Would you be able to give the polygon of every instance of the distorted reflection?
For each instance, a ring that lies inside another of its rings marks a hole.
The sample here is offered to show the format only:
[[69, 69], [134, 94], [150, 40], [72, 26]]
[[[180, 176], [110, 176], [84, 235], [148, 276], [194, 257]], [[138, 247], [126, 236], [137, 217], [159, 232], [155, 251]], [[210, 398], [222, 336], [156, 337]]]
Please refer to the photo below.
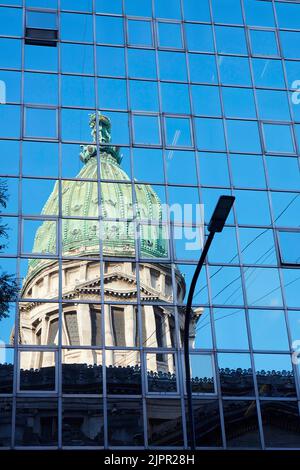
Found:
[[[111, 395], [140, 394], [142, 389], [140, 346], [158, 350], [146, 355], [149, 392], [178, 392], [175, 355], [166, 351], [177, 345], [176, 323], [178, 315], [181, 345], [183, 336], [185, 309], [172, 306], [174, 299], [172, 278], [175, 277], [177, 301], [181, 304], [186, 292], [186, 283], [180, 270], [168, 263], [168, 239], [162, 225], [161, 200], [151, 186], [136, 184], [134, 205], [130, 178], [120, 167], [122, 156], [118, 148], [111, 145], [111, 122], [106, 116], [91, 114], [90, 121], [93, 143], [82, 147], [80, 155], [83, 165], [75, 180], [64, 180], [61, 185], [56, 182], [42, 210], [40, 202], [31, 204], [27, 197], [27, 212], [41, 210], [41, 219], [27, 220], [23, 223], [28, 236], [25, 240], [24, 250], [30, 257], [30, 250], [37, 257], [22, 261], [23, 282], [19, 312], [20, 324], [18, 337], [19, 345], [28, 349], [20, 351], [20, 391], [55, 391], [57, 387], [56, 370], [58, 366], [58, 357], [55, 350], [43, 349], [47, 346], [57, 347], [61, 345], [62, 377], [62, 393], [101, 394], [102, 390], [104, 354], [101, 348], [105, 347], [107, 391]], [[96, 184], [97, 168], [96, 129], [98, 125], [102, 146], [100, 150], [101, 177], [115, 182]], [[140, 225], [138, 242], [140, 258], [148, 261], [139, 263], [138, 274], [136, 263], [135, 209], [139, 218], [149, 223]], [[197, 324], [204, 310], [199, 307], [194, 309], [190, 337], [194, 346]], [[211, 392], [212, 371], [211, 358], [207, 356], [210, 365], [206, 367], [209, 386], [204, 386], [204, 392]], [[195, 391], [200, 391], [205, 375], [199, 370], [194, 376], [197, 383]], [[60, 204], [63, 217], [59, 238], [56, 220]], [[138, 297], [143, 303], [140, 312], [137, 306]], [[100, 263], [100, 247], [103, 251], [104, 261]], [[61, 250], [62, 254], [61, 265], [56, 256]], [[100, 206], [103, 219], [99, 224]], [[99, 281], [103, 269], [103, 282]]]

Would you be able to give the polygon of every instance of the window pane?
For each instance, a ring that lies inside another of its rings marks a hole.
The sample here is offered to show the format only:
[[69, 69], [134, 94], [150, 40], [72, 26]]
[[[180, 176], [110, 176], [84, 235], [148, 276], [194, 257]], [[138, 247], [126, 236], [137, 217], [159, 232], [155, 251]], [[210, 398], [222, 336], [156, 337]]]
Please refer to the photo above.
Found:
[[187, 85], [167, 83], [161, 83], [162, 101], [163, 111], [168, 113], [185, 114], [190, 114], [190, 105], [188, 89]]
[[290, 354], [254, 354], [254, 359], [255, 363], [257, 382], [260, 396], [270, 396], [275, 397], [282, 396], [291, 397], [296, 396], [294, 376]]
[[128, 43], [132, 45], [136, 45], [151, 46], [152, 44], [152, 31], [151, 22], [132, 20], [128, 20]]
[[185, 25], [186, 33], [187, 47], [189, 50], [207, 52], [214, 52], [213, 36], [212, 33], [211, 26], [197, 24], [187, 23]]
[[189, 118], [181, 118], [165, 117], [166, 135], [167, 146], [178, 147], [189, 147], [192, 145], [191, 136], [191, 124]]
[[294, 143], [292, 138], [292, 134], [291, 127], [287, 125], [268, 124], [264, 123], [263, 128], [265, 144], [266, 151], [272, 153], [294, 153], [295, 149], [294, 148]]
[[203, 115], [216, 116], [221, 116], [221, 111], [220, 96], [218, 87], [206, 86], [201, 86], [193, 85], [192, 89], [193, 109], [195, 114]]
[[157, 73], [156, 72], [156, 63], [155, 52], [150, 50], [129, 49], [127, 50], [128, 58], [128, 73], [130, 78], [156, 78]]
[[280, 310], [249, 310], [249, 318], [250, 320], [253, 348], [257, 350], [288, 350], [289, 346], [284, 312]]
[[168, 80], [173, 81], [171, 80], [182, 81], [187, 81], [187, 76], [186, 57], [184, 53], [176, 52], [158, 51], [159, 64], [160, 78], [163, 80]]
[[196, 129], [197, 145], [198, 149], [203, 150], [216, 150], [225, 151], [225, 144], [223, 122], [221, 119], [214, 119], [196, 118]]
[[192, 82], [207, 83], [217, 83], [217, 73], [215, 57], [212, 55], [205, 55], [189, 53], [188, 55], [189, 63], [190, 74], [190, 78]]
[[123, 18], [104, 16], [96, 16], [96, 39], [98, 43], [111, 44], [124, 44], [123, 22]]
[[156, 83], [148, 81], [144, 81], [130, 80], [130, 95], [131, 109], [139, 111], [158, 111], [159, 106], [158, 101], [158, 88]]
[[214, 309], [214, 319], [216, 335], [217, 349], [249, 349], [245, 315], [245, 311], [242, 309], [227, 309], [221, 308], [219, 309]]
[[274, 306], [278, 307], [282, 306], [282, 299], [280, 282], [278, 270], [274, 268], [244, 268], [245, 276], [246, 291], [249, 305], [254, 306]]
[[48, 109], [34, 108], [26, 107], [26, 114], [25, 133], [27, 137], [36, 137], [53, 138], [57, 138], [57, 111], [53, 109]]
[[56, 75], [32, 73], [25, 73], [24, 78], [24, 101], [27, 103], [37, 104], [41, 104], [58, 105], [58, 80]]
[[220, 375], [221, 389], [223, 396], [237, 395], [237, 391], [239, 396], [249, 396], [254, 395], [253, 375], [250, 358], [249, 354], [242, 353], [238, 354], [234, 353], [219, 353], [218, 356], [219, 373]]
[[133, 115], [134, 133], [134, 139], [136, 143], [147, 144], [160, 144], [160, 139], [159, 124], [158, 117], [154, 116], [147, 116]]
[[247, 53], [247, 49], [244, 30], [243, 28], [226, 27], [220, 26], [216, 26], [216, 34], [217, 48], [218, 52], [223, 53], [228, 53], [245, 54]]
[[[228, 400], [224, 400], [223, 403], [226, 438], [228, 448], [237, 448], [241, 447], [259, 448], [260, 444], [257, 411], [255, 401]], [[242, 429], [242, 431], [238, 430]]]
[[220, 69], [221, 82], [222, 84], [237, 85], [246, 85], [251, 86], [251, 78], [248, 58], [239, 57], [223, 56], [218, 56], [218, 60]]
[[256, 113], [254, 99], [253, 91], [252, 90], [240, 88], [222, 87], [222, 92], [224, 103], [224, 109], [226, 117], [235, 117], [256, 118]]
[[[297, 425], [299, 421], [299, 411], [297, 401], [272, 401], [265, 400], [260, 402], [265, 444], [267, 448], [297, 448], [299, 440], [299, 431]], [[284, 429], [282, 429], [281, 423], [285, 423]]]
[[278, 231], [280, 249], [281, 259], [283, 263], [292, 264], [300, 264], [300, 253], [299, 249], [300, 243], [300, 232], [292, 232]]
[[282, 64], [280, 60], [269, 59], [253, 58], [252, 61], [255, 85], [259, 87], [276, 88], [284, 88], [285, 86]]
[[143, 427], [143, 412], [141, 400], [121, 400], [108, 400], [108, 407], [107, 415], [108, 425], [108, 439], [109, 445], [116, 446], [144, 446]]
[[189, 21], [199, 21], [210, 22], [210, 15], [209, 0], [203, 0], [199, 3], [198, 0], [184, 0], [183, 2], [184, 14], [185, 19]]
[[228, 134], [228, 140], [229, 150], [233, 152], [247, 152], [260, 153], [261, 151], [260, 139], [259, 134], [257, 122], [247, 121], [227, 120], [226, 123]]
[[1, 23], [0, 26], [0, 35], [7, 36], [22, 36], [22, 9], [7, 8], [1, 7], [0, 10]]
[[80, 42], [93, 42], [93, 24], [92, 17], [93, 16], [89, 15], [63, 13], [62, 12], [60, 21], [61, 23], [61, 30], [60, 32], [62, 40], [74, 40]]
[[120, 48], [105, 46], [97, 46], [97, 71], [98, 75], [117, 76], [125, 76], [125, 58], [124, 49]]
[[278, 49], [276, 39], [276, 33], [273, 31], [254, 30], [250, 30], [250, 34], [252, 53], [255, 55], [270, 56], [274, 56], [278, 55]]
[[159, 46], [164, 47], [182, 48], [182, 41], [181, 24], [176, 24], [159, 22], [157, 23], [158, 33], [158, 40]]

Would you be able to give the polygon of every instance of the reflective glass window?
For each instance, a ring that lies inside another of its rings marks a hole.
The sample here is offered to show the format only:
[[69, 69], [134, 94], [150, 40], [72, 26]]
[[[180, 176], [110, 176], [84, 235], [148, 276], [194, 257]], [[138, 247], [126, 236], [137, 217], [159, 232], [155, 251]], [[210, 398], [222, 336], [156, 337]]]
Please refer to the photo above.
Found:
[[62, 72], [77, 73], [86, 74], [90, 74], [94, 73], [93, 50], [93, 45], [72, 44], [62, 43], [61, 46], [61, 66]]
[[127, 49], [128, 59], [128, 73], [130, 78], [156, 78], [157, 74], [156, 69], [156, 61], [155, 52], [151, 50], [133, 49]]
[[121, 48], [105, 46], [97, 46], [97, 71], [98, 75], [111, 76], [125, 76], [125, 54], [123, 49]]
[[244, 29], [236, 27], [216, 26], [216, 35], [217, 49], [219, 53], [243, 54], [247, 54], [247, 49]]
[[196, 0], [184, 0], [183, 2], [184, 16], [185, 20], [190, 21], [200, 21], [209, 22], [210, 20], [210, 15], [209, 0], [202, 0], [201, 3]]
[[128, 44], [133, 45], [152, 46], [152, 27], [151, 22], [147, 21], [132, 20], [128, 19]]
[[218, 23], [241, 24], [243, 24], [243, 21], [241, 7], [239, 0], [213, 0], [212, 4], [214, 21]]
[[280, 251], [281, 259], [283, 263], [290, 264], [300, 264], [300, 254], [299, 252], [300, 232], [286, 231], [278, 231]]
[[168, 146], [177, 147], [190, 147], [192, 144], [191, 127], [191, 123], [189, 118], [165, 117], [165, 124], [166, 142]]
[[220, 96], [218, 87], [206, 86], [201, 86], [193, 85], [192, 89], [193, 109], [195, 114], [203, 115], [216, 116], [221, 116], [221, 111]]
[[249, 59], [244, 57], [224, 56], [218, 55], [218, 61], [220, 72], [221, 83], [231, 85], [246, 85], [251, 86], [251, 77], [249, 63]]
[[0, 35], [7, 36], [22, 36], [22, 10], [20, 9], [1, 7], [0, 10], [1, 21], [0, 30]]
[[155, 16], [159, 18], [168, 18], [181, 19], [181, 5], [180, 0], [169, 0], [167, 4], [164, 0], [154, 0]]
[[111, 44], [123, 44], [124, 42], [123, 19], [118, 17], [108, 16], [96, 16], [96, 39], [98, 43]]
[[222, 87], [222, 92], [224, 105], [224, 109], [226, 117], [235, 117], [256, 118], [256, 113], [254, 99], [253, 91], [249, 89], [226, 87]]
[[281, 60], [257, 58], [253, 58], [252, 62], [255, 86], [259, 87], [274, 88], [284, 88], [285, 86], [282, 63]]
[[297, 47], [297, 43], [299, 40], [300, 32], [282, 31], [279, 32], [279, 33], [282, 50], [283, 56], [289, 58], [299, 59], [300, 57], [299, 49]]
[[289, 345], [286, 324], [284, 312], [281, 310], [253, 310], [249, 310], [249, 315], [253, 348], [256, 350], [281, 350], [286, 351], [289, 349]]
[[37, 108], [31, 107], [26, 107], [25, 130], [25, 135], [28, 137], [41, 137], [54, 139], [57, 138], [57, 111], [54, 109]]
[[134, 140], [136, 143], [147, 144], [160, 144], [160, 134], [158, 116], [133, 115], [134, 133]]
[[204, 153], [202, 152], [198, 154], [200, 171], [200, 177], [202, 185], [207, 186], [230, 186], [229, 177], [228, 162], [226, 154], [218, 153]]
[[291, 126], [289, 125], [263, 123], [263, 130], [265, 145], [265, 150], [270, 153], [294, 153], [294, 142], [293, 142]]
[[287, 121], [291, 120], [289, 108], [288, 97], [286, 92], [281, 91], [261, 90], [257, 90], [256, 93], [258, 101], [258, 110], [261, 120], [274, 120]]
[[227, 120], [226, 124], [228, 135], [228, 142], [229, 150], [233, 152], [243, 152], [260, 153], [261, 149], [259, 133], [257, 122], [252, 121], [232, 120]]
[[276, 40], [276, 34], [274, 31], [264, 30], [258, 30], [250, 29], [250, 35], [252, 54], [256, 55], [269, 56], [274, 56], [278, 55], [278, 48]]
[[185, 53], [178, 52], [158, 51], [159, 67], [159, 72], [161, 80], [187, 81], [187, 76], [186, 57]]
[[60, 36], [62, 40], [71, 40], [81, 42], [93, 42], [93, 20], [92, 15], [88, 15], [67, 13], [62, 13], [60, 20]]
[[[255, 401], [241, 400], [224, 400], [223, 403], [224, 416], [225, 426], [226, 440], [228, 448], [260, 448], [259, 432], [257, 410]], [[244, 431], [237, 431], [242, 428]]]
[[238, 387], [238, 396], [249, 396], [254, 395], [253, 375], [251, 363], [249, 354], [245, 353], [235, 354], [237, 353], [218, 353], [218, 362], [222, 395], [225, 396], [233, 396], [236, 394], [236, 390]]
[[[151, 17], [152, 15], [152, 4], [151, 0], [125, 0], [125, 11], [127, 15], [136, 16], [142, 16]], [[106, 0], [100, 0], [101, 2], [106, 3]], [[119, 3], [120, 1], [120, 5], [122, 4], [122, 0], [118, 0]], [[122, 10], [122, 6], [120, 6], [120, 14]]]
[[190, 106], [189, 93], [188, 86], [183, 84], [161, 83], [162, 103], [162, 111], [167, 113], [186, 114], [190, 114]]
[[278, 270], [274, 268], [258, 268], [244, 268], [245, 276], [246, 291], [249, 305], [254, 306], [282, 306], [282, 299], [281, 288]]
[[39, 104], [58, 105], [58, 80], [57, 76], [53, 74], [29, 73], [25, 73], [24, 78], [24, 100], [26, 103]]
[[223, 122], [221, 119], [216, 119], [196, 118], [196, 129], [197, 145], [198, 149], [203, 150], [216, 150], [225, 151], [225, 144]]
[[159, 106], [158, 101], [158, 88], [155, 82], [136, 80], [130, 80], [130, 95], [131, 109], [139, 111], [158, 111]]
[[211, 55], [190, 53], [188, 55], [190, 75], [191, 82], [202, 83], [200, 82], [207, 83], [217, 83], [217, 73], [215, 56]]
[[163, 47], [182, 48], [182, 38], [181, 25], [176, 23], [159, 22], [157, 23], [158, 35], [158, 42], [159, 46]]
[[215, 308], [214, 311], [214, 322], [215, 326], [217, 349], [249, 349], [247, 333], [245, 313], [243, 309]]
[[232, 180], [235, 187], [260, 188], [266, 188], [266, 183], [264, 167], [262, 157], [257, 155], [246, 155], [248, 154], [241, 155], [235, 154], [231, 154], [230, 156], [232, 176]]
[[274, 15], [272, 5], [270, 2], [259, 2], [256, 0], [244, 0], [244, 6], [246, 19], [246, 23], [253, 26], [267, 26], [271, 27], [275, 25]]
[[294, 375], [291, 360], [291, 356], [288, 354], [254, 354], [254, 358], [257, 382], [259, 393], [262, 396], [277, 397], [281, 396], [292, 397], [296, 396]]
[[214, 52], [214, 48], [212, 31], [211, 26], [199, 24], [187, 23], [186, 22], [185, 26], [187, 45], [188, 50], [194, 51], [205, 52]]

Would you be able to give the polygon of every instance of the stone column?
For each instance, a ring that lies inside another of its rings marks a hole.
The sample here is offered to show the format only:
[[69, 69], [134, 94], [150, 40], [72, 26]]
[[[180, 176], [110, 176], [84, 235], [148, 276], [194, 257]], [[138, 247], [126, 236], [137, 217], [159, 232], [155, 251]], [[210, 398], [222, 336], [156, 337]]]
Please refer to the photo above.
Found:
[[[145, 333], [146, 337], [144, 347], [157, 347], [156, 326], [154, 312], [154, 310], [152, 306], [145, 305], [144, 308]], [[157, 367], [156, 354], [146, 354], [147, 362], [147, 370], [152, 371], [157, 371]]]
[[128, 348], [135, 345], [135, 334], [137, 325], [135, 324], [134, 307], [133, 305], [126, 305], [124, 309], [124, 313], [125, 333], [125, 344]]

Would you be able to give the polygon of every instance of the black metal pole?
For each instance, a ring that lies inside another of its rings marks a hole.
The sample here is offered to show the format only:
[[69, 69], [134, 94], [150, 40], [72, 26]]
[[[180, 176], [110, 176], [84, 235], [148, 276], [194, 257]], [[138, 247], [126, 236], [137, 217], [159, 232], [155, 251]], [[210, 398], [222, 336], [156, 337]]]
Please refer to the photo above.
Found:
[[192, 279], [187, 301], [185, 317], [184, 340], [184, 359], [185, 363], [186, 385], [187, 398], [188, 412], [189, 432], [190, 440], [190, 446], [191, 450], [195, 450], [196, 446], [195, 426], [194, 419], [192, 399], [191, 374], [190, 368], [189, 347], [189, 331], [191, 316], [191, 310], [194, 292], [198, 278], [206, 257], [215, 233], [216, 232], [211, 231], [208, 236], [204, 246], [202, 252]]

